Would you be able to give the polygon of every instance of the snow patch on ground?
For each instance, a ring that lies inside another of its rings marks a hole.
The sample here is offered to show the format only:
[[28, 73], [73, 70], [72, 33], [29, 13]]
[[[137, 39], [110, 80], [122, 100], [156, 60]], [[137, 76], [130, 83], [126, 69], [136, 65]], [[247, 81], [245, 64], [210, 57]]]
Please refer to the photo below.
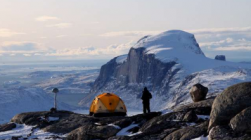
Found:
[[202, 136], [197, 138], [191, 139], [194, 140], [208, 140], [208, 136], [206, 137]]
[[113, 124], [108, 124], [108, 126], [111, 126], [117, 129], [122, 129], [118, 126]]
[[58, 121], [59, 119], [59, 117], [49, 117], [48, 120], [50, 122], [54, 121]]
[[[14, 136], [15, 137], [19, 137], [21, 136], [22, 138], [33, 139], [37, 138], [40, 139], [46, 139], [52, 136], [55, 136], [66, 137], [66, 135], [59, 135], [47, 132], [45, 132], [39, 129], [35, 129], [32, 133], [32, 130], [34, 126], [29, 126], [22, 124], [15, 124], [18, 126], [14, 129], [9, 131], [1, 132], [0, 133], [0, 139], [10, 139]], [[32, 136], [29, 136], [30, 135]]]
[[128, 130], [129, 130], [140, 125], [136, 124], [133, 123], [127, 127], [124, 128], [117, 133], [117, 136], [129, 136], [133, 133], [128, 132]]
[[197, 115], [198, 119], [209, 120], [210, 118], [210, 116], [204, 115]]

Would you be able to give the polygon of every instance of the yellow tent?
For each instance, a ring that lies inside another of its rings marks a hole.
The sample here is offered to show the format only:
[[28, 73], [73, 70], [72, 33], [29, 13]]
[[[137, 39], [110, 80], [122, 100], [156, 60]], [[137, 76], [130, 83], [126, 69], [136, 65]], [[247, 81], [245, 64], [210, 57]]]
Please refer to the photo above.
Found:
[[123, 101], [116, 95], [112, 93], [105, 93], [98, 95], [93, 101], [90, 107], [90, 115], [99, 116], [125, 116], [127, 111], [126, 107]]

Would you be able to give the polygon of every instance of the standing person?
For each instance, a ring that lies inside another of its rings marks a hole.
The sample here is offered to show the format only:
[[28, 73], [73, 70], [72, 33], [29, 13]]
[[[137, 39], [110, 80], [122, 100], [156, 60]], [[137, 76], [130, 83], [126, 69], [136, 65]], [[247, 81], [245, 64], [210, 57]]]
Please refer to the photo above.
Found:
[[149, 114], [150, 112], [150, 99], [152, 98], [152, 94], [148, 91], [147, 87], [145, 87], [142, 93], [142, 97], [140, 98], [144, 101], [142, 101], [143, 105], [143, 109], [144, 115], [146, 112], [146, 110]]

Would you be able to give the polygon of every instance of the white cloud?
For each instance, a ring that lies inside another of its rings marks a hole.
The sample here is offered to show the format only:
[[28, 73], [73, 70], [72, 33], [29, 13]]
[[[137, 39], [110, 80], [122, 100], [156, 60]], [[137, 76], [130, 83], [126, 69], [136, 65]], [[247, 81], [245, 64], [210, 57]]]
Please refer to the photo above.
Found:
[[27, 57], [33, 56], [30, 54], [22, 54]]
[[109, 32], [99, 35], [101, 36], [106, 37], [110, 37], [125, 36], [140, 36], [151, 35], [160, 33], [163, 31], [120, 31], [118, 32]]
[[47, 27], [51, 27], [64, 28], [68, 28], [72, 26], [72, 24], [70, 23], [59, 23], [57, 24], [47, 25]]
[[238, 51], [236, 50], [241, 51], [239, 50], [246, 51], [251, 51], [251, 46], [232, 46], [228, 47], [219, 47], [214, 49], [214, 50], [223, 51]]
[[67, 35], [60, 35], [56, 36], [56, 38], [60, 38], [67, 37]]
[[234, 28], [214, 28], [202, 29], [190, 30], [186, 30], [186, 31], [196, 34], [208, 34], [215, 33], [213, 34], [220, 33], [236, 33], [247, 32], [251, 32], [251, 27], [236, 27]]
[[24, 33], [12, 31], [8, 29], [2, 29], [4, 28], [0, 29], [0, 37], [11, 37], [15, 35], [26, 34]]
[[43, 21], [55, 20], [59, 20], [59, 18], [58, 17], [50, 16], [41, 16], [34, 19], [38, 21], [42, 21], [45, 22]]
[[109, 58], [124, 54], [127, 54], [129, 50], [132, 46], [134, 44], [132, 40], [131, 42], [125, 44], [115, 45], [111, 45], [103, 48], [87, 47], [83, 47], [76, 49], [69, 49], [57, 50], [54, 52], [45, 54], [48, 56], [82, 56], [86, 56], [90, 57], [95, 56], [99, 56], [96, 58], [105, 58], [103, 57]]

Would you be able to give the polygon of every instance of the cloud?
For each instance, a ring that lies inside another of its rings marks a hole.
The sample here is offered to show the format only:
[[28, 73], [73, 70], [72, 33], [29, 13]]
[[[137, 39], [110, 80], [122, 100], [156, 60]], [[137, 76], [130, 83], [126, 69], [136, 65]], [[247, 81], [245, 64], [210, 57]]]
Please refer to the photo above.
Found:
[[1, 46], [0, 47], [1, 50], [6, 51], [32, 51], [37, 50], [36, 45], [37, 47], [37, 44], [32, 42], [3, 42]]
[[60, 38], [67, 37], [67, 35], [60, 35], [56, 36], [56, 38]]
[[124, 54], [127, 54], [129, 50], [132, 46], [134, 44], [133, 41], [132, 41], [125, 44], [116, 45], [116, 44], [108, 46], [103, 48], [99, 47], [83, 47], [75, 49], [68, 49], [56, 50], [53, 52], [45, 54], [48, 56], [70, 56], [75, 57], [80, 56], [93, 58], [93, 56], [97, 56], [97, 58], [109, 58]]
[[251, 27], [237, 27], [233, 28], [212, 28], [204, 29], [190, 30], [186, 30], [186, 31], [196, 34], [212, 34], [212, 33], [214, 34], [219, 33], [217, 34], [222, 33], [220, 34], [225, 33], [223, 34], [228, 33], [248, 33], [246, 32], [250, 33], [251, 31]]
[[221, 47], [215, 48], [215, 50], [222, 51], [237, 51], [238, 49], [238, 51], [242, 50], [243, 51], [251, 51], [251, 46], [232, 46], [228, 47]]
[[59, 18], [58, 17], [48, 16], [41, 16], [34, 19], [37, 21], [42, 21], [42, 22], [46, 21], [55, 20], [59, 20]]
[[22, 54], [27, 57], [33, 56], [30, 54]]
[[68, 28], [72, 26], [72, 24], [70, 23], [59, 23], [57, 24], [47, 25], [47, 27], [51, 27], [64, 28]]
[[121, 31], [119, 32], [109, 32], [99, 35], [101, 36], [106, 37], [110, 37], [125, 36], [143, 36], [151, 34], [150, 35], [161, 33], [163, 31]]
[[4, 28], [0, 29], [0, 37], [11, 37], [15, 35], [26, 34], [24, 33], [12, 31], [8, 29], [2, 29]]

